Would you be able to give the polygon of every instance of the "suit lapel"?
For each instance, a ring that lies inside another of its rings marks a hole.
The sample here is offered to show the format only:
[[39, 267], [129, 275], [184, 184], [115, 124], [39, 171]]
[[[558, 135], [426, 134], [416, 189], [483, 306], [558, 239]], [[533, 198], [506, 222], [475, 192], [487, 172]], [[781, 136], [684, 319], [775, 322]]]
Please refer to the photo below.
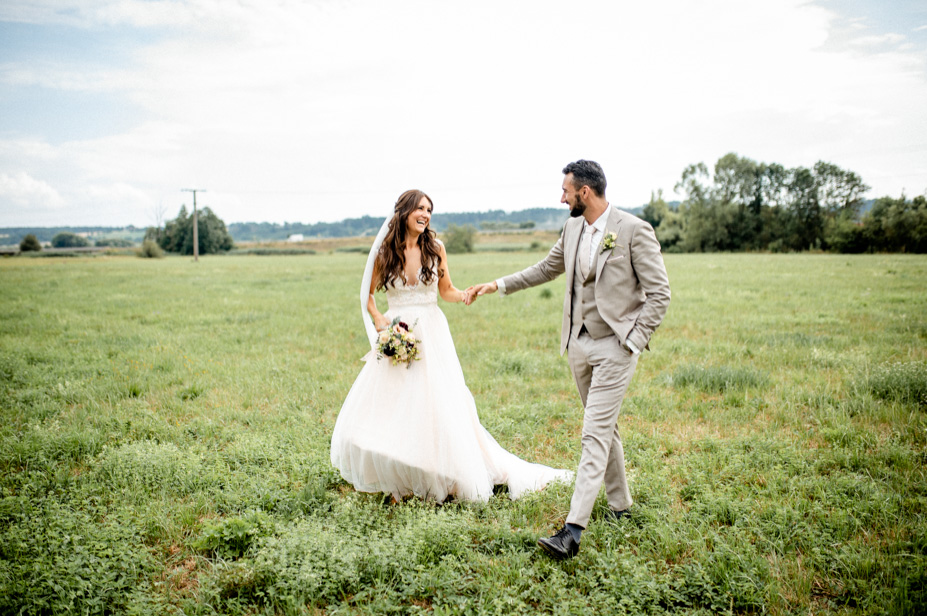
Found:
[[[610, 233], [615, 233], [616, 237], [621, 224], [621, 216], [619, 211], [615, 207], [609, 206], [609, 213], [603, 238]], [[598, 279], [611, 252], [607, 251], [603, 253], [600, 245], [596, 249], [595, 278]]]
[[573, 229], [569, 228], [565, 229], [565, 271], [568, 288], [572, 289], [575, 270], [581, 235], [583, 229], [582, 218], [577, 219], [570, 219], [567, 224], [568, 228], [571, 221], [579, 220], [579, 224], [573, 223]]

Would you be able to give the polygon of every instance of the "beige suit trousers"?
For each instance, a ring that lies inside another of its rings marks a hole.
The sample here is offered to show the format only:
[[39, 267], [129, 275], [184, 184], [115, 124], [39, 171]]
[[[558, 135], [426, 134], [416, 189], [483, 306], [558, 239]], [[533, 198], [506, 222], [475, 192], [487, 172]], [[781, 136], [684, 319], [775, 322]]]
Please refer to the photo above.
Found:
[[581, 442], [582, 450], [567, 522], [583, 527], [587, 527], [598, 492], [604, 481], [609, 508], [621, 512], [631, 506], [632, 501], [626, 478], [623, 448], [617, 424], [621, 404], [637, 365], [638, 355], [627, 350], [615, 335], [594, 339], [584, 332], [577, 337], [571, 337], [568, 347], [569, 364], [585, 409]]

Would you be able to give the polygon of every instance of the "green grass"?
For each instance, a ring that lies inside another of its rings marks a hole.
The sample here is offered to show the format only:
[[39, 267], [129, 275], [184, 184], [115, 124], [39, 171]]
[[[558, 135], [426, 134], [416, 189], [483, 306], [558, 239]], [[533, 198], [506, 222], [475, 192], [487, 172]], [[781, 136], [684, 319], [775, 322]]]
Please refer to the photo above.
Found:
[[[602, 494], [576, 560], [552, 563], [534, 545], [565, 518], [572, 488], [556, 485], [512, 503], [502, 491], [487, 504], [436, 504], [413, 499], [392, 507], [379, 496], [355, 493], [328, 464], [328, 445], [335, 418], [367, 351], [356, 295], [364, 259], [338, 252], [312, 255], [139, 259], [132, 257], [0, 260], [0, 613], [269, 614], [795, 613], [916, 614], [927, 606], [927, 293], [927, 258], [912, 256], [748, 255], [667, 255], [673, 298], [666, 320], [641, 361], [620, 418], [633, 495], [634, 517], [616, 524], [608, 521]], [[469, 307], [442, 304], [483, 423], [505, 447], [530, 460], [570, 469], [578, 463], [582, 411], [566, 362], [558, 354], [562, 280], [503, 299], [492, 295]], [[450, 257], [453, 280], [461, 288], [532, 264], [543, 252], [484, 252]]]

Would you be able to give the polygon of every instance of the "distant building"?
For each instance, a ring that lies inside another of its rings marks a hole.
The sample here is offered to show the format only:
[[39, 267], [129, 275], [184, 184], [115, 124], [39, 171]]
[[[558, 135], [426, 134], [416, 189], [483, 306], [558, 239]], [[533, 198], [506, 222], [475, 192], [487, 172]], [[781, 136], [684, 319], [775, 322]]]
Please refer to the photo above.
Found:
[[304, 235], [302, 234], [290, 234], [287, 238], [288, 243], [289, 242], [300, 242], [304, 241]]

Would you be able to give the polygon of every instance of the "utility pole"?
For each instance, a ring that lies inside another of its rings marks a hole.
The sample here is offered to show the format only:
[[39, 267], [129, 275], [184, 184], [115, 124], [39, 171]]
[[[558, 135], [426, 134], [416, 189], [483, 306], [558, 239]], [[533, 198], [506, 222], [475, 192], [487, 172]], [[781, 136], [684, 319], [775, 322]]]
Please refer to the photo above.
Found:
[[198, 262], [199, 249], [198, 246], [198, 217], [196, 203], [196, 192], [206, 192], [206, 189], [181, 189], [182, 192], [193, 192], [193, 206], [194, 210], [193, 215], [193, 253], [195, 262]]

